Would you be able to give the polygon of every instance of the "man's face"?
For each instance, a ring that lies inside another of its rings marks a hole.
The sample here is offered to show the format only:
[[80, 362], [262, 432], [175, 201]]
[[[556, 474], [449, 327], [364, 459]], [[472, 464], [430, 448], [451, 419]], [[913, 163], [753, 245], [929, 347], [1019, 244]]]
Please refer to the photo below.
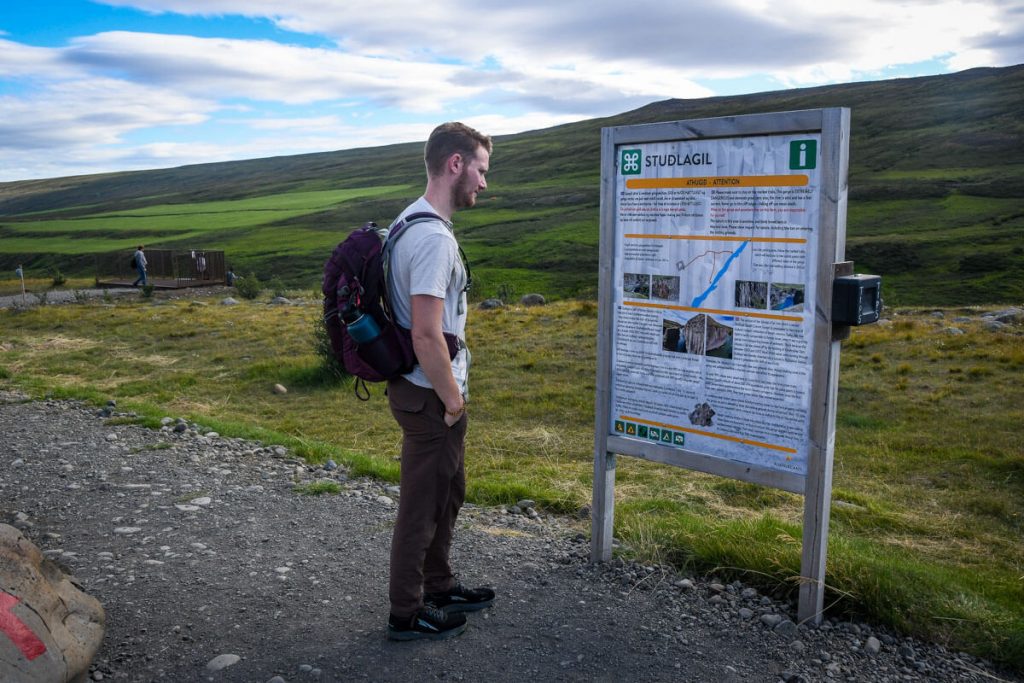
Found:
[[489, 169], [489, 153], [482, 147], [478, 147], [474, 156], [464, 160], [462, 171], [453, 188], [454, 207], [458, 209], [469, 208], [475, 205], [477, 194], [487, 188], [485, 175]]

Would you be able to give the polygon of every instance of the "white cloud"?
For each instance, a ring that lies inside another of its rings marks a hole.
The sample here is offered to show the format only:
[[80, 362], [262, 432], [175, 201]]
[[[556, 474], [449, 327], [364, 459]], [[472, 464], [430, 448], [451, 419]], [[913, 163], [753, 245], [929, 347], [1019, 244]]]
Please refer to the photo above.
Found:
[[[1024, 62], [1024, 8], [1018, 0], [722, 0], [711, 3], [666, 2], [662, 0], [520, 0], [483, 7], [479, 0], [346, 0], [99, 0], [107, 5], [201, 17], [232, 15], [269, 20], [282, 29], [325, 37], [336, 47], [309, 47], [272, 41], [113, 31], [80, 36], [61, 47], [34, 47], [0, 36], [0, 83], [14, 84], [0, 100], [0, 174], [8, 178], [109, 170], [357, 147], [424, 139], [436, 121], [460, 118], [488, 133], [503, 134], [620, 112], [660, 99], [713, 96], [707, 84], [719, 79], [767, 77], [765, 89], [849, 81], [884, 73], [897, 66], [941, 60], [953, 69]], [[202, 130], [206, 122], [232, 127], [230, 144]]]
[[907, 64], [979, 49], [973, 44], [989, 35], [1009, 38], [1008, 45], [991, 41], [986, 51], [988, 65], [1013, 64], [1005, 56], [1020, 56], [1021, 5], [1016, 0], [834, 0], [718, 0], [712, 4], [637, 0], [627, 3], [609, 0], [521, 0], [484, 7], [476, 0], [408, 0], [332, 2], [328, 0], [291, 0], [285, 5], [275, 0], [105, 0], [107, 4], [191, 15], [238, 15], [267, 19], [288, 30], [326, 36], [350, 51], [404, 57], [437, 55], [473, 63], [490, 56], [507, 68], [520, 71], [527, 62], [537, 68], [562, 62], [575, 64], [581, 60], [607, 64], [606, 74], [627, 66], [643, 81], [643, 66], [674, 70], [689, 78], [747, 76], [753, 70], [769, 73], [795, 69], [810, 76], [814, 64], [827, 64], [820, 72], [828, 73], [841, 66], [850, 72], [871, 71], [893, 64]]
[[64, 53], [64, 60], [77, 66], [118, 75], [129, 80], [159, 84], [199, 96], [214, 96], [299, 104], [347, 98], [370, 99], [381, 105], [423, 109], [436, 108], [444, 101], [472, 95], [476, 90], [455, 85], [449, 80], [459, 67], [422, 62], [412, 63], [389, 59], [378, 59], [331, 50], [284, 45], [270, 41], [234, 40], [145, 33], [111, 32], [76, 39]]
[[175, 94], [159, 88], [102, 78], [57, 83], [26, 97], [6, 96], [0, 99], [0, 108], [4, 113], [0, 123], [0, 153], [22, 150], [66, 149], [70, 147], [114, 144], [120, 142], [125, 134], [139, 129], [171, 125], [193, 125], [204, 122], [216, 104]]
[[0, 39], [0, 73], [4, 79], [25, 79], [33, 77], [62, 75], [68, 77], [82, 73], [72, 69], [62, 68], [60, 61], [60, 52], [52, 49], [28, 46], [10, 40]]

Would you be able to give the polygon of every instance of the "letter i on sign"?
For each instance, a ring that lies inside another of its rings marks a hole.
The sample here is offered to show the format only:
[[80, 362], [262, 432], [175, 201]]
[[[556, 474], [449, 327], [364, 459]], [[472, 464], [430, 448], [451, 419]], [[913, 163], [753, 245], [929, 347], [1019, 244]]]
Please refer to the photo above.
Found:
[[803, 170], [816, 168], [817, 152], [817, 140], [797, 140], [790, 142], [789, 168], [792, 170]]

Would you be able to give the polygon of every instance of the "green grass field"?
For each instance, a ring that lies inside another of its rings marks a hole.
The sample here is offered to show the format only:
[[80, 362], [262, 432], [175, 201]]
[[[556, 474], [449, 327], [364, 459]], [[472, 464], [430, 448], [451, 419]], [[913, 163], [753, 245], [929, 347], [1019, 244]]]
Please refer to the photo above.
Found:
[[[827, 601], [833, 614], [854, 613], [1024, 671], [1024, 449], [1019, 439], [1024, 413], [1024, 339], [1018, 326], [1012, 333], [987, 331], [978, 320], [979, 309], [947, 310], [943, 320], [928, 312], [901, 311], [886, 323], [858, 329], [844, 345], [840, 383]], [[318, 298], [306, 291], [309, 306], [266, 306], [266, 300], [226, 306], [135, 299], [44, 307], [22, 312], [0, 311], [0, 387], [21, 389], [33, 395], [83, 398], [99, 405], [112, 398], [153, 427], [164, 415], [189, 417], [223, 434], [287, 444], [314, 463], [331, 457], [361, 473], [396, 481], [400, 434], [378, 385], [366, 404], [322, 370], [312, 342]], [[596, 307], [591, 301], [565, 301], [544, 307], [473, 311], [468, 334], [474, 355], [467, 461], [470, 500], [479, 504], [509, 504], [527, 496], [549, 511], [573, 515], [591, 500]], [[617, 471], [615, 533], [627, 552], [642, 558], [743, 579], [779, 594], [794, 595], [799, 571], [802, 498], [792, 494], [623, 457]], [[286, 396], [271, 393], [276, 382], [289, 388]], [[951, 324], [965, 330], [962, 336], [945, 332]]]
[[[244, 247], [250, 241], [249, 251], [286, 246], [292, 249], [326, 245], [338, 241], [328, 234], [322, 235], [325, 239], [311, 245], [303, 231], [267, 230], [272, 226], [296, 217], [319, 213], [348, 201], [399, 193], [411, 194], [417, 190], [404, 186], [382, 186], [370, 188], [294, 193], [253, 197], [231, 201], [203, 202], [188, 204], [157, 204], [122, 212], [105, 212], [68, 218], [49, 218], [44, 215], [29, 221], [11, 223], [4, 228], [3, 250], [8, 253], [37, 253], [41, 251], [68, 254], [101, 253], [126, 249], [142, 241], [154, 246], [214, 242], [244, 257], [249, 255]], [[276, 232], [282, 237], [269, 246], [263, 240]]]

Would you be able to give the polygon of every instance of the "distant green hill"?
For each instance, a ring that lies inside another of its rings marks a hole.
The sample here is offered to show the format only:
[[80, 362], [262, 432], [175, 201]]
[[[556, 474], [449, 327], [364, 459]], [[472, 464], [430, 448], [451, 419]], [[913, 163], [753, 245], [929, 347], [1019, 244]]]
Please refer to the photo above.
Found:
[[[620, 115], [496, 138], [489, 188], [476, 209], [459, 214], [456, 222], [473, 266], [477, 297], [492, 296], [501, 285], [554, 297], [595, 296], [597, 284], [600, 129], [606, 126], [840, 106], [853, 110], [847, 252], [859, 271], [883, 274], [887, 305], [936, 305], [1024, 302], [1024, 65], [999, 69], [976, 69], [950, 75], [861, 83], [697, 100], [666, 100]], [[327, 252], [349, 229], [369, 219], [387, 221], [422, 190], [421, 144], [402, 145], [132, 172], [0, 184], [0, 269], [11, 270], [18, 261], [37, 271], [57, 266], [70, 273], [90, 274], [95, 253], [128, 248], [142, 240], [149, 246], [223, 249], [237, 270], [276, 275], [293, 284], [315, 285]]]

